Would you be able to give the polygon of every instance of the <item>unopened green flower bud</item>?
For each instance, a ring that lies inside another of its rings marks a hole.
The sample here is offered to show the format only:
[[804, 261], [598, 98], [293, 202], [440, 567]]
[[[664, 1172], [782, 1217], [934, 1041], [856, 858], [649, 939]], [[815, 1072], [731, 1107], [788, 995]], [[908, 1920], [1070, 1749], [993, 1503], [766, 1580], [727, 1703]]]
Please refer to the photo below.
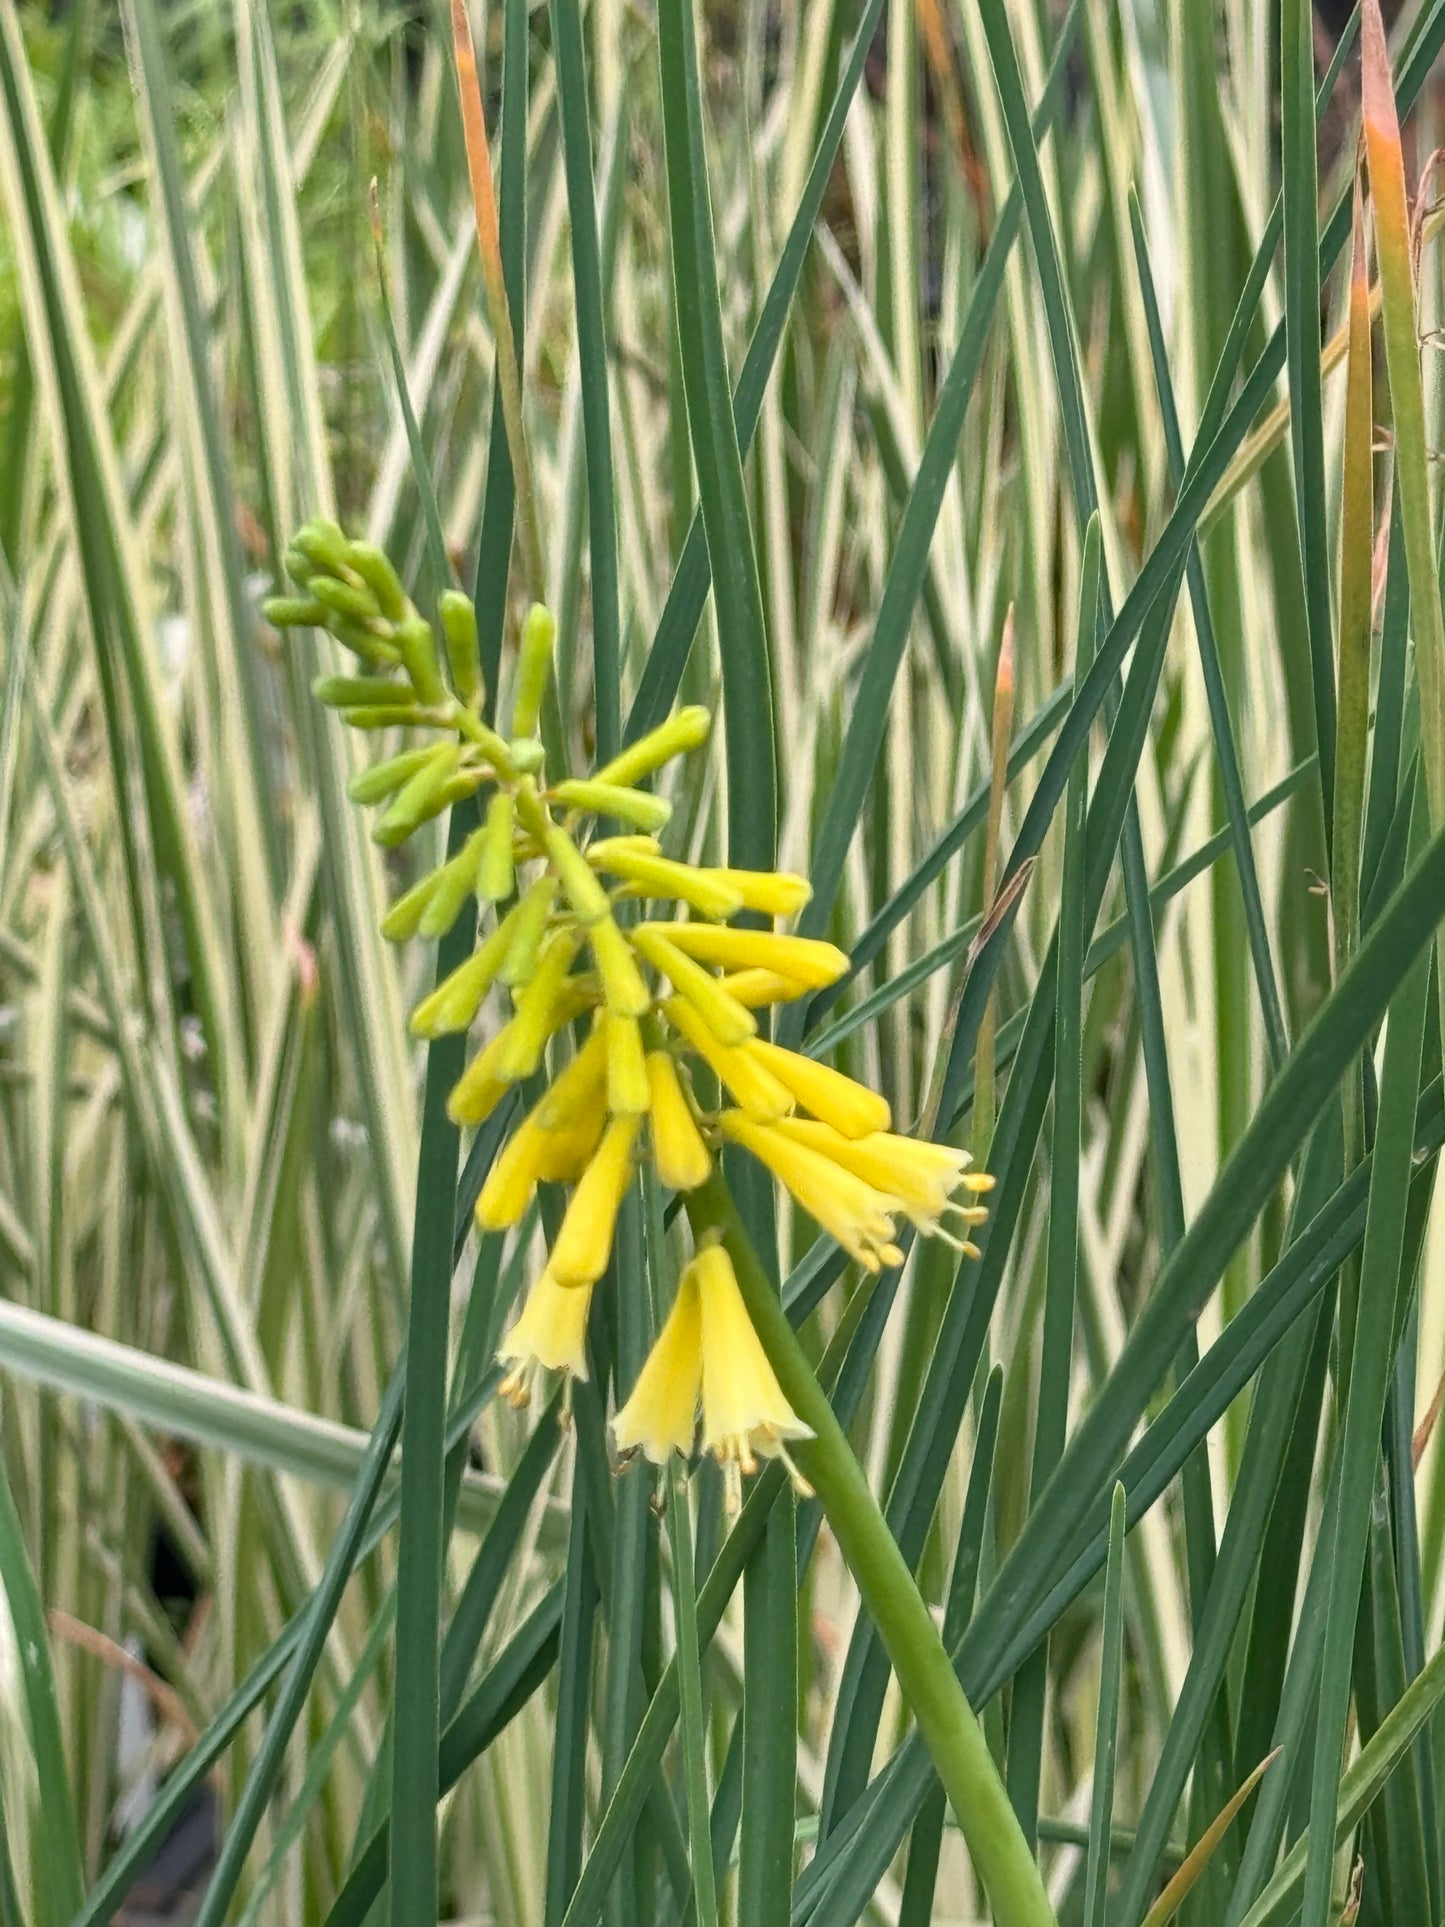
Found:
[[417, 1006], [412, 1015], [411, 1027], [415, 1035], [434, 1037], [468, 1028], [483, 998], [498, 975], [514, 941], [515, 925], [521, 906], [517, 907], [444, 982]]
[[407, 839], [422, 823], [438, 813], [445, 805], [442, 793], [457, 769], [461, 753], [455, 744], [443, 744], [432, 747], [427, 761], [401, 788], [373, 829], [373, 840], [387, 847], [396, 847]]
[[523, 622], [512, 712], [512, 733], [517, 738], [528, 738], [536, 735], [542, 701], [551, 669], [556, 630], [555, 620], [550, 612], [540, 604], [532, 604]]
[[447, 701], [447, 691], [441, 675], [433, 632], [430, 624], [418, 614], [414, 613], [395, 628], [396, 641], [419, 701], [429, 707], [441, 706]]
[[341, 529], [334, 523], [323, 518], [316, 518], [303, 525], [293, 537], [291, 546], [310, 561], [315, 569], [338, 575], [348, 566], [347, 541]]
[[316, 699], [326, 706], [340, 708], [377, 705], [387, 707], [409, 706], [413, 700], [410, 689], [402, 682], [378, 676], [362, 677], [327, 675], [316, 678], [312, 684], [312, 692]]
[[643, 831], [651, 832], [665, 827], [672, 813], [670, 803], [648, 792], [589, 779], [569, 779], [555, 785], [551, 793], [554, 799], [568, 809], [582, 810], [626, 822]]
[[479, 865], [483, 861], [484, 831], [476, 830], [466, 841], [461, 850], [435, 873], [434, 888], [418, 925], [418, 933], [428, 939], [440, 937], [450, 930], [466, 899], [476, 885]]
[[569, 835], [559, 826], [550, 823], [545, 826], [544, 839], [546, 853], [561, 880], [562, 887], [579, 922], [585, 927], [610, 914], [610, 902], [607, 893]]
[[619, 786], [631, 786], [672, 758], [700, 747], [706, 740], [711, 727], [711, 713], [700, 704], [683, 708], [623, 750], [610, 762], [594, 772], [592, 781]]
[[353, 801], [365, 805], [379, 803], [396, 792], [408, 780], [427, 764], [433, 754], [434, 744], [407, 751], [378, 763], [352, 777], [348, 784], [348, 794]]
[[497, 903], [510, 895], [514, 885], [513, 837], [514, 803], [510, 793], [499, 790], [491, 799], [483, 832], [483, 851], [478, 879], [479, 892], [486, 899]]
[[283, 560], [284, 571], [291, 579], [304, 588], [308, 586], [312, 578], [317, 572], [317, 566], [313, 560], [293, 544], [287, 547]]
[[276, 629], [303, 626], [325, 626], [327, 619], [327, 610], [315, 597], [275, 595], [264, 599], [261, 605], [261, 611], [265, 619]]
[[391, 905], [380, 926], [382, 934], [388, 941], [399, 943], [407, 940], [416, 934], [421, 919], [437, 886], [441, 871], [429, 872]]
[[356, 585], [344, 579], [318, 572], [311, 580], [310, 589], [313, 596], [330, 610], [341, 616], [363, 623], [379, 619], [381, 614], [379, 604], [369, 588]]
[[373, 544], [356, 541], [347, 544], [346, 558], [349, 565], [362, 579], [375, 597], [383, 616], [393, 623], [403, 621], [408, 613], [409, 605], [404, 589], [390, 560], [380, 548]]
[[438, 615], [442, 626], [453, 688], [461, 701], [470, 705], [481, 696], [483, 689], [476, 613], [472, 600], [459, 591], [447, 590], [438, 598]]
[[415, 703], [396, 706], [368, 705], [347, 708], [340, 712], [343, 720], [352, 727], [368, 731], [399, 727], [423, 726], [433, 722], [432, 713]]
[[328, 610], [325, 616], [326, 624], [335, 638], [370, 666], [387, 668], [397, 665], [401, 659], [398, 649], [374, 630], [362, 623]]
[[511, 935], [504, 959], [497, 973], [501, 981], [510, 986], [519, 986], [529, 981], [535, 970], [539, 949], [557, 893], [557, 879], [549, 875], [537, 879], [523, 895], [520, 902], [504, 922]]

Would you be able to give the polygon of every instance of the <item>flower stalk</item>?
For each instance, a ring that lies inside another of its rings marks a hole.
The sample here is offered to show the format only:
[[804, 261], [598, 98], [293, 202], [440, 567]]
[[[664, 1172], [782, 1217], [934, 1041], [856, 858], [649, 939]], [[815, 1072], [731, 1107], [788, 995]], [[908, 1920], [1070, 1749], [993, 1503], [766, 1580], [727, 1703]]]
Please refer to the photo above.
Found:
[[806, 1358], [744, 1230], [724, 1180], [716, 1170], [685, 1201], [695, 1237], [721, 1235], [758, 1338], [789, 1404], [813, 1436], [795, 1440], [791, 1449], [799, 1467], [817, 1493], [843, 1555], [858, 1584], [951, 1803], [999, 1927], [1054, 1927], [1056, 1916], [988, 1748], [981, 1725], [963, 1691], [934, 1620], [888, 1527], [843, 1431]]

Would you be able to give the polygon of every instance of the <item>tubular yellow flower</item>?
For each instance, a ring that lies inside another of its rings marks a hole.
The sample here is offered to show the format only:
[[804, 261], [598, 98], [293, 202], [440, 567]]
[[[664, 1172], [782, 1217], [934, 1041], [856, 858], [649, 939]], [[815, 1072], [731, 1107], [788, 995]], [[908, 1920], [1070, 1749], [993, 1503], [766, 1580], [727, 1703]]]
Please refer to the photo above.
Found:
[[819, 940], [766, 931], [747, 930], [688, 921], [668, 926], [668, 938], [689, 956], [731, 971], [759, 967], [776, 972], [811, 990], [836, 982], [848, 969], [848, 957], [833, 945]]
[[684, 1455], [691, 1453], [697, 1420], [697, 1409], [703, 1378], [701, 1300], [694, 1266], [687, 1269], [681, 1278], [674, 1303], [636, 1381], [631, 1396], [613, 1418], [613, 1437], [620, 1455], [640, 1448], [651, 1462], [662, 1465], [673, 1450]]
[[541, 1173], [540, 1165], [548, 1153], [548, 1134], [530, 1115], [506, 1142], [494, 1161], [478, 1198], [475, 1214], [479, 1228], [485, 1231], [504, 1229], [518, 1222], [526, 1209]]
[[711, 1159], [684, 1094], [675, 1063], [667, 1051], [657, 1050], [648, 1053], [646, 1064], [650, 1101], [653, 1160], [662, 1183], [679, 1191], [694, 1189], [705, 1180], [711, 1168]]
[[531, 884], [504, 923], [511, 928], [511, 938], [506, 950], [504, 960], [497, 974], [501, 981], [514, 988], [524, 985], [530, 980], [537, 966], [538, 955], [558, 889], [557, 879], [548, 873]]
[[578, 1107], [595, 1101], [602, 1091], [607, 1075], [607, 1036], [605, 1022], [600, 1019], [594, 1022], [586, 1040], [568, 1065], [556, 1076], [536, 1107], [536, 1116], [545, 1129], [556, 1129], [564, 1126], [570, 1113]]
[[886, 1099], [833, 1068], [759, 1038], [751, 1050], [792, 1094], [800, 1106], [848, 1139], [862, 1138], [874, 1133], [887, 1132], [891, 1123], [891, 1109]]
[[547, 1041], [557, 1028], [556, 1014], [563, 995], [568, 972], [580, 940], [576, 931], [565, 927], [554, 931], [547, 939], [533, 977], [520, 994], [514, 1016], [504, 1034], [506, 1041], [498, 1055], [497, 1074], [509, 1081], [518, 1081], [535, 1073]]
[[753, 1008], [794, 1001], [808, 993], [806, 986], [772, 971], [760, 968], [751, 968], [722, 976], [718, 981], [733, 999], [749, 1008]]
[[685, 998], [674, 996], [666, 999], [662, 1007], [669, 1022], [701, 1056], [748, 1114], [761, 1121], [772, 1121], [788, 1114], [793, 1109], [793, 1097], [756, 1056], [750, 1039], [747, 1045], [731, 1048], [721, 1046], [694, 1007]]
[[559, 1285], [570, 1287], [590, 1285], [603, 1275], [610, 1254], [617, 1214], [632, 1175], [632, 1154], [641, 1119], [634, 1117], [619, 1117], [609, 1121], [598, 1148], [576, 1188], [553, 1247], [550, 1268]]
[[699, 868], [661, 856], [655, 843], [637, 847], [641, 840], [617, 838], [590, 845], [586, 854], [591, 865], [602, 873], [623, 878], [627, 887], [622, 894], [639, 897], [669, 899], [686, 903], [704, 917], [726, 919], [744, 907], [744, 894], [719, 870]]
[[618, 1016], [608, 1013], [604, 1019], [606, 1029], [608, 1108], [614, 1116], [642, 1116], [649, 1108], [649, 1087], [640, 1028], [636, 1018]]
[[676, 991], [692, 1005], [720, 1045], [727, 1049], [743, 1043], [756, 1034], [756, 1020], [721, 987], [721, 982], [669, 940], [669, 933], [676, 925], [639, 924], [629, 933], [635, 947], [650, 964], [669, 979]]
[[730, 1258], [722, 1244], [709, 1244], [699, 1250], [690, 1268], [700, 1301], [703, 1425], [703, 1445], [723, 1466], [730, 1510], [737, 1511], [740, 1500], [740, 1474], [755, 1472], [757, 1457], [783, 1459], [800, 1490], [808, 1490], [786, 1452], [788, 1442], [813, 1436], [811, 1428], [801, 1422], [785, 1397], [755, 1331], [742, 1298]]
[[895, 1217], [905, 1210], [901, 1199], [883, 1192], [775, 1124], [762, 1124], [735, 1109], [723, 1113], [719, 1121], [723, 1135], [747, 1149], [785, 1185], [800, 1205], [859, 1263], [872, 1272], [901, 1263], [903, 1254], [896, 1244]]
[[709, 873], [740, 892], [743, 907], [773, 917], [789, 917], [798, 913], [812, 899], [811, 885], [801, 876], [780, 872], [759, 872], [721, 868]]
[[587, 939], [602, 983], [604, 998], [609, 1012], [619, 1016], [642, 1017], [650, 1007], [652, 1000], [628, 943], [612, 916], [608, 913], [587, 929]]
[[[959, 1202], [954, 1194], [961, 1189], [973, 1194], [990, 1189], [991, 1179], [980, 1179], [965, 1169], [971, 1161], [968, 1151], [884, 1132], [849, 1139], [823, 1123], [794, 1118], [780, 1121], [779, 1130], [898, 1200], [905, 1213], [922, 1233], [960, 1243], [941, 1228], [941, 1220], [950, 1212], [966, 1227], [976, 1227], [988, 1218], [985, 1206]], [[971, 1243], [964, 1240], [961, 1247], [971, 1255], [978, 1255]]]
[[529, 1404], [543, 1372], [561, 1372], [571, 1379], [587, 1379], [586, 1331], [591, 1289], [563, 1289], [546, 1267], [530, 1289], [523, 1310], [498, 1349], [497, 1359], [511, 1368], [501, 1382], [500, 1392], [519, 1408]]

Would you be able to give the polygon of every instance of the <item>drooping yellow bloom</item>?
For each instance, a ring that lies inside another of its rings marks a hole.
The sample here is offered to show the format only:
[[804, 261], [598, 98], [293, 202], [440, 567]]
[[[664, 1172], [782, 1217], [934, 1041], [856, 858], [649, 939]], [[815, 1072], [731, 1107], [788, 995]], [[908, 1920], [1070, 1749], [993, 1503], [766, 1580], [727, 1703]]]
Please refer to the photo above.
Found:
[[674, 1304], [638, 1378], [634, 1391], [614, 1420], [614, 1439], [621, 1454], [640, 1448], [651, 1461], [661, 1464], [673, 1450], [686, 1455], [691, 1450], [701, 1395], [703, 1445], [723, 1466], [730, 1511], [739, 1508], [741, 1475], [754, 1473], [758, 1458], [782, 1458], [800, 1491], [808, 1490], [787, 1452], [788, 1444], [814, 1435], [798, 1418], [782, 1390], [748, 1315], [730, 1258], [721, 1243], [706, 1242], [683, 1272]]
[[591, 1296], [590, 1289], [565, 1289], [557, 1284], [548, 1266], [537, 1278], [517, 1319], [498, 1350], [498, 1359], [510, 1368], [499, 1389], [517, 1407], [528, 1405], [543, 1372], [562, 1372], [570, 1379], [587, 1379], [586, 1329]]
[[[960, 1243], [943, 1230], [941, 1220], [951, 1212], [963, 1226], [975, 1227], [986, 1221], [987, 1209], [980, 1204], [960, 1202], [954, 1195], [961, 1189], [975, 1196], [991, 1188], [992, 1178], [968, 1172], [969, 1152], [884, 1131], [848, 1138], [831, 1128], [829, 1123], [791, 1117], [780, 1122], [777, 1130], [851, 1172], [881, 1192], [892, 1196], [920, 1232]], [[976, 1256], [973, 1245], [964, 1240], [962, 1248]]]
[[729, 1255], [719, 1242], [700, 1248], [692, 1264], [701, 1303], [703, 1444], [723, 1465], [732, 1510], [737, 1510], [739, 1474], [754, 1472], [757, 1457], [783, 1459], [800, 1489], [807, 1489], [787, 1453], [787, 1443], [813, 1437], [812, 1429], [800, 1421], [783, 1393], [748, 1315]]
[[724, 1136], [743, 1146], [780, 1180], [809, 1214], [858, 1262], [872, 1272], [901, 1263], [904, 1255], [896, 1243], [896, 1216], [903, 1213], [903, 1201], [880, 1190], [840, 1164], [772, 1124], [761, 1124], [739, 1109], [723, 1112], [719, 1121]]
[[621, 1455], [640, 1448], [649, 1460], [661, 1465], [673, 1450], [684, 1455], [691, 1453], [703, 1376], [701, 1300], [695, 1265], [683, 1272], [674, 1303], [636, 1381], [631, 1396], [613, 1418], [614, 1439]]

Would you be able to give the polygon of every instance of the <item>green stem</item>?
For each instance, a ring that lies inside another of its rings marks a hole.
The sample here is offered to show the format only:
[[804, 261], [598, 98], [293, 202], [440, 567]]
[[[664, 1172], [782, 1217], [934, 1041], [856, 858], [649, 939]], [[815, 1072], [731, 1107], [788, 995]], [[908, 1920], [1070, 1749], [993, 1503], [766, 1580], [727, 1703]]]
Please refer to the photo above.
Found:
[[1057, 1927], [1055, 1914], [989, 1751], [981, 1725], [966, 1698], [935, 1624], [846, 1438], [784, 1314], [780, 1302], [742, 1226], [725, 1182], [717, 1171], [686, 1202], [694, 1231], [719, 1230], [733, 1263], [747, 1310], [781, 1387], [797, 1415], [815, 1434], [793, 1448], [799, 1469], [813, 1485], [845, 1559], [878, 1629], [901, 1688], [947, 1793], [999, 1927]]

